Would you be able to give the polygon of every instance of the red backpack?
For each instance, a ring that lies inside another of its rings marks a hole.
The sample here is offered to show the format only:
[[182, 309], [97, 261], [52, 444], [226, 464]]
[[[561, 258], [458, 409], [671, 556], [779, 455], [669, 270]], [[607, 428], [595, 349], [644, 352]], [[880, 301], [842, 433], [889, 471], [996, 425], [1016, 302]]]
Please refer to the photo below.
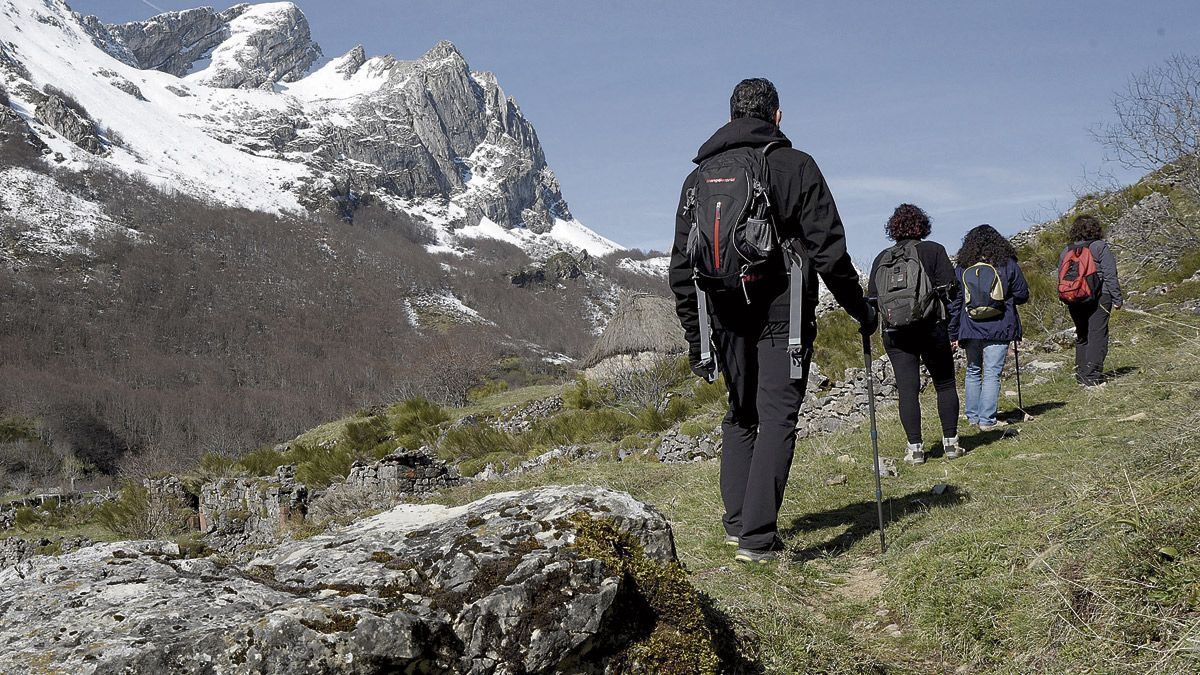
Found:
[[1080, 304], [1095, 299], [1100, 282], [1100, 274], [1094, 257], [1087, 242], [1078, 242], [1067, 247], [1058, 274], [1058, 295], [1065, 304]]

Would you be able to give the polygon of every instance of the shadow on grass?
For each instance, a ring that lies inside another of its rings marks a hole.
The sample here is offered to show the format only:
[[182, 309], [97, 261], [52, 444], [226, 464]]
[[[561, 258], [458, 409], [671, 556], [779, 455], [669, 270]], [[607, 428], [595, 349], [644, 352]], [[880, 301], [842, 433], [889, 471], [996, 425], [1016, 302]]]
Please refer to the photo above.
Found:
[[[1024, 406], [1023, 411], [1035, 416], [1041, 415], [1053, 410], [1064, 407], [1069, 404], [1063, 401], [1045, 401]], [[999, 415], [1006, 421], [1011, 423], [1015, 422], [1019, 422], [1023, 420], [1023, 413], [1021, 407]]]
[[1139, 372], [1140, 368], [1136, 366], [1122, 366], [1106, 372], [1104, 374], [1105, 380], [1111, 380], [1116, 379]]
[[1005, 433], [1004, 429], [995, 429], [988, 431], [976, 431], [968, 435], [963, 435], [961, 431], [959, 443], [961, 448], [968, 452], [1003, 439]]
[[[870, 536], [877, 536], [878, 526], [876, 503], [873, 499], [847, 505], [840, 508], [799, 517], [779, 533], [786, 540], [801, 533], [840, 526], [850, 526], [846, 530], [832, 539], [800, 549], [790, 549], [788, 554], [792, 560], [799, 562], [830, 555], [838, 555], [846, 551], [860, 540]], [[883, 516], [885, 527], [910, 515], [936, 508], [947, 508], [957, 506], [969, 500], [969, 494], [950, 485], [940, 495], [927, 490], [883, 500]]]
[[700, 592], [699, 599], [706, 623], [713, 635], [714, 647], [720, 662], [718, 673], [734, 675], [760, 675], [767, 672], [759, 661], [757, 639], [753, 627], [744, 621], [734, 617], [720, 607], [708, 594]]

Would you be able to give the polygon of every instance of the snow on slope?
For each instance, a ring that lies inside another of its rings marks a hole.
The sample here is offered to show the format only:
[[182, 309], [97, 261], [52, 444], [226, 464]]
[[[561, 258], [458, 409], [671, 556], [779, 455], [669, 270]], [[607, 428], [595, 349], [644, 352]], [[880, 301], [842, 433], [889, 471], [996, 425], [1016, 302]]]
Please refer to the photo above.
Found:
[[[460, 240], [467, 239], [489, 238], [509, 243], [528, 251], [539, 257], [558, 250], [562, 247], [572, 251], [586, 250], [592, 256], [602, 256], [624, 248], [581, 225], [578, 221], [557, 219], [548, 234], [540, 235], [526, 228], [506, 229], [485, 217], [475, 226], [468, 226], [453, 232], [453, 236]], [[546, 242], [547, 237], [554, 243]], [[441, 246], [445, 247], [446, 243], [442, 241]], [[544, 252], [541, 248], [549, 249]]]
[[[23, 76], [17, 69], [0, 69], [0, 82], [11, 94], [12, 106], [73, 169], [101, 162], [144, 176], [156, 185], [228, 205], [272, 212], [301, 211], [343, 175], [330, 169], [314, 143], [311, 151], [280, 148], [265, 140], [294, 123], [302, 140], [324, 133], [353, 134], [360, 125], [357, 117], [382, 91], [403, 88], [414, 75], [446, 67], [464, 67], [460, 54], [439, 44], [420, 62], [399, 62], [389, 56], [367, 59], [359, 47], [296, 82], [276, 82], [274, 91], [220, 88], [204, 84], [221, 72], [246, 66], [238, 59], [267, 27], [279, 24], [279, 15], [295, 11], [291, 2], [251, 5], [229, 23], [231, 36], [214, 50], [209, 66], [182, 79], [154, 70], [141, 70], [122, 63], [96, 45], [63, 0], [0, 0], [0, 42], [13, 59], [29, 70], [29, 84], [40, 91], [48, 84], [67, 91], [83, 105], [107, 137], [120, 140], [106, 158], [90, 155], [34, 119], [35, 97], [21, 91]], [[512, 138], [502, 133], [499, 141], [490, 138], [456, 161], [468, 177], [463, 187], [450, 194], [419, 199], [377, 194], [381, 200], [430, 224], [440, 240], [430, 251], [469, 254], [472, 239], [492, 235], [515, 244], [538, 258], [563, 250], [586, 250], [598, 256], [622, 248], [569, 217], [552, 219], [549, 232], [539, 235], [515, 222], [497, 227], [503, 235], [480, 220], [477, 230], [459, 230], [468, 213], [479, 214], [478, 205], [503, 193], [503, 163], [514, 161]], [[499, 92], [499, 98], [486, 100], [488, 115], [514, 104]], [[480, 72], [469, 75], [480, 87], [496, 86], [493, 74]], [[117, 88], [116, 84], [135, 84], [147, 101]]]
[[670, 256], [662, 256], [641, 260], [636, 260], [629, 258], [624, 258], [617, 262], [618, 268], [628, 271], [648, 276], [666, 278], [669, 269], [670, 261]]
[[[49, 84], [69, 92], [86, 108], [107, 133], [116, 132], [126, 145], [116, 148], [107, 160], [127, 172], [141, 174], [159, 186], [213, 199], [220, 203], [273, 212], [302, 210], [294, 194], [283, 188], [284, 184], [306, 178], [310, 172], [300, 164], [248, 155], [203, 133], [191, 119], [233, 114], [239, 106], [268, 107], [282, 104], [268, 93], [193, 87], [193, 96], [181, 97], [167, 88], [181, 85], [179, 78], [156, 71], [135, 69], [116, 60], [93, 44], [62, 0], [43, 3], [32, 0], [3, 0], [0, 4], [0, 19], [7, 50], [29, 70], [31, 84], [39, 88]], [[34, 102], [24, 96], [9, 72], [0, 70], [14, 107], [55, 150], [66, 156], [77, 169], [98, 160], [34, 120]], [[117, 77], [134, 83], [150, 102], [142, 102], [111, 84]]]
[[293, 2], [272, 2], [252, 5], [229, 23], [230, 36], [212, 51], [207, 67], [187, 75], [184, 79], [197, 84], [210, 84], [221, 79], [227, 73], [240, 71], [253, 61], [259, 50], [252, 44], [262, 41], [283, 22], [288, 22], [288, 14], [297, 11]]
[[78, 250], [79, 242], [102, 228], [114, 225], [99, 205], [64, 191], [52, 177], [19, 167], [0, 168], [0, 211], [21, 223], [29, 225], [11, 234], [23, 249], [41, 252]]

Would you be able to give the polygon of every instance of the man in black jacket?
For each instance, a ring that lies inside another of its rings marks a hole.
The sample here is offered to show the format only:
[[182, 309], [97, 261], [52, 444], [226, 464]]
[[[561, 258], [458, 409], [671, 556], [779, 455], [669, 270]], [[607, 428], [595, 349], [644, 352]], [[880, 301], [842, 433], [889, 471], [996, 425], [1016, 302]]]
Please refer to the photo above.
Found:
[[[723, 519], [727, 544], [738, 546], [737, 559], [747, 562], [769, 562], [775, 559], [777, 519], [794, 452], [795, 430], [816, 332], [817, 274], [822, 278], [838, 303], [860, 323], [864, 335], [875, 332], [876, 314], [866, 300], [846, 247], [844, 229], [828, 186], [812, 157], [794, 148], [779, 128], [781, 116], [776, 88], [766, 79], [747, 79], [737, 85], [730, 100], [730, 121], [704, 143], [693, 161], [698, 164], [719, 153], [738, 147], [766, 148], [770, 179], [769, 194], [772, 218], [779, 238], [804, 258], [802, 337], [803, 377], [793, 379], [789, 349], [789, 279], [782, 255], [775, 274], [756, 275], [743, 292], [707, 294], [714, 350], [729, 391], [729, 408], [722, 425], [723, 441], [720, 484], [725, 510]], [[684, 183], [677, 213], [669, 279], [676, 300], [677, 312], [689, 344], [692, 369], [700, 377], [710, 376], [717, 365], [701, 361], [701, 333], [693, 271], [685, 249], [691, 224], [686, 207], [688, 190], [695, 184], [695, 170]]]

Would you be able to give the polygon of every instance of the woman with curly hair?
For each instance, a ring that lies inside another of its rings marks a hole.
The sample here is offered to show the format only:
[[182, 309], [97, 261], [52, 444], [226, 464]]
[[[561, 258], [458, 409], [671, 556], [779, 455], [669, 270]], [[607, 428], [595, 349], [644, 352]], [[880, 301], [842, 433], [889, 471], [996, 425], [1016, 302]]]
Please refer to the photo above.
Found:
[[[952, 342], [963, 347], [967, 357], [965, 384], [965, 411], [968, 422], [979, 426], [982, 432], [1006, 425], [996, 417], [999, 397], [1000, 379], [1008, 350], [1008, 343], [1021, 340], [1022, 330], [1017, 306], [1029, 300], [1029, 288], [1017, 262], [1015, 250], [1009, 241], [990, 225], [984, 224], [974, 228], [965, 235], [956, 259], [955, 277], [962, 292], [952, 301], [949, 331]], [[981, 298], [977, 288], [972, 301], [994, 302], [987, 312], [974, 312], [975, 307], [963, 307], [969, 286], [963, 283], [968, 270], [973, 275], [993, 275], [999, 282], [995, 297], [989, 294]]]
[[1069, 232], [1070, 243], [1061, 253], [1059, 265], [1061, 270], [1070, 250], [1087, 248], [1097, 267], [1092, 296], [1082, 302], [1068, 303], [1068, 308], [1076, 329], [1076, 377], [1078, 382], [1086, 387], [1104, 385], [1103, 365], [1108, 351], [1109, 335], [1109, 318], [1112, 310], [1121, 308], [1123, 300], [1117, 273], [1116, 260], [1111, 249], [1105, 241], [1103, 229], [1099, 221], [1091, 215], [1084, 214], [1075, 218]]
[[[878, 301], [880, 288], [896, 282], [902, 286], [911, 283], [906, 279], [894, 279], [897, 270], [904, 270], [914, 254], [933, 294], [929, 307], [920, 308], [920, 318], [913, 320], [906, 316], [901, 326], [888, 323], [889, 308], [881, 308], [883, 319], [882, 340], [895, 374], [898, 389], [900, 418], [907, 437], [907, 445], [904, 460], [912, 465], [924, 463], [925, 455], [921, 432], [920, 387], [920, 367], [923, 362], [934, 384], [942, 435], [943, 452], [946, 459], [955, 459], [961, 456], [957, 430], [959, 407], [952, 348], [949, 336], [944, 298], [957, 291], [953, 267], [943, 245], [925, 239], [931, 234], [931, 221], [923, 210], [913, 204], [900, 204], [885, 225], [886, 235], [897, 243], [880, 253], [873, 262], [868, 283], [868, 295], [873, 300]], [[912, 302], [901, 309], [912, 309]]]

